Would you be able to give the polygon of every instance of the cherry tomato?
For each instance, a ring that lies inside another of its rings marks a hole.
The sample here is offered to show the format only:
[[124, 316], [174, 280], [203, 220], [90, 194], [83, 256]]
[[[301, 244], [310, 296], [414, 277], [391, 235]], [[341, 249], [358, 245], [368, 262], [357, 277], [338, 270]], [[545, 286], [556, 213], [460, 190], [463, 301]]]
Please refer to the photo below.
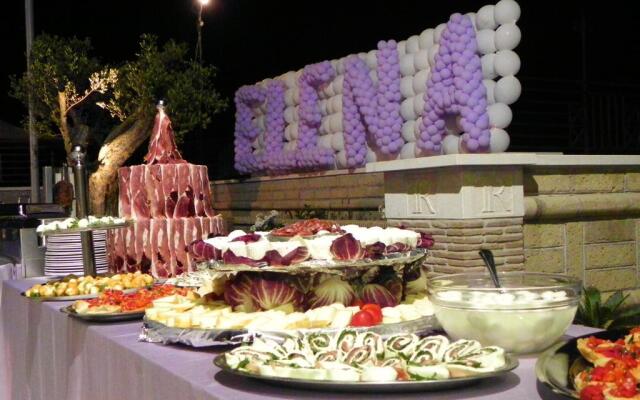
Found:
[[605, 400], [603, 392], [604, 387], [600, 385], [589, 385], [582, 390], [580, 394], [580, 400]]
[[351, 320], [351, 326], [358, 327], [362, 327], [371, 326], [375, 325], [375, 321], [374, 316], [370, 313], [366, 311], [359, 311], [354, 314]]
[[383, 318], [382, 313], [381, 307], [377, 304], [365, 304], [359, 308], [362, 309], [360, 310], [366, 311], [372, 314], [373, 317], [375, 318], [376, 324], [381, 323]]

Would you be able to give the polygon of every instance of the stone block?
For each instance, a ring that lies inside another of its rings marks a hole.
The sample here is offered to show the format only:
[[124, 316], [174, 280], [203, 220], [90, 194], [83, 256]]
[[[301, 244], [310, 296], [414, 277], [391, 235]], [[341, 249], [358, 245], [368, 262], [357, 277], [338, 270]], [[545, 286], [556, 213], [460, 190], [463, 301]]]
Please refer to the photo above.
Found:
[[580, 279], [584, 279], [584, 256], [583, 223], [577, 222], [566, 223], [566, 273]]
[[524, 248], [538, 248], [562, 246], [564, 245], [564, 224], [530, 224], [528, 223], [524, 225]]
[[472, 228], [468, 229], [458, 228], [450, 228], [452, 229], [447, 229], [446, 232], [447, 236], [479, 236], [483, 235], [484, 231], [483, 229], [479, 228]]
[[482, 219], [469, 219], [467, 220], [433, 220], [431, 223], [433, 227], [440, 228], [482, 228], [484, 224]]
[[616, 267], [631, 266], [636, 264], [636, 246], [635, 242], [625, 242], [621, 243], [601, 244], [585, 244], [585, 265], [586, 269], [612, 268]]
[[635, 221], [630, 219], [626, 219], [624, 220], [589, 221], [584, 223], [584, 235], [585, 243], [596, 243], [611, 242], [630, 241], [635, 240]]
[[488, 243], [497, 243], [510, 242], [523, 240], [523, 234], [521, 233], [519, 234], [506, 234], [498, 236], [488, 236], [484, 238], [485, 242]]
[[632, 172], [625, 174], [625, 191], [630, 192], [640, 192], [640, 172]]
[[523, 223], [523, 219], [521, 218], [500, 218], [498, 219], [490, 219], [484, 220], [484, 226], [487, 227], [503, 227], [515, 225], [522, 225]]
[[532, 272], [559, 273], [563, 273], [565, 270], [564, 255], [564, 248], [538, 248], [534, 249], [525, 249], [524, 252], [525, 258], [524, 262], [525, 270]]
[[595, 172], [593, 173], [553, 174], [541, 173], [531, 175], [533, 182], [529, 180], [527, 184], [527, 193], [551, 194], [572, 193], [602, 193], [623, 192], [625, 177], [623, 173], [609, 173]]
[[603, 291], [608, 291], [622, 289], [634, 289], [638, 285], [636, 268], [630, 267], [628, 268], [618, 268], [602, 270], [587, 270], [585, 273], [585, 286], [594, 286]]
[[446, 236], [445, 235], [444, 240], [450, 243], [469, 244], [479, 244], [484, 243], [484, 238], [481, 236], [458, 236], [450, 237]]

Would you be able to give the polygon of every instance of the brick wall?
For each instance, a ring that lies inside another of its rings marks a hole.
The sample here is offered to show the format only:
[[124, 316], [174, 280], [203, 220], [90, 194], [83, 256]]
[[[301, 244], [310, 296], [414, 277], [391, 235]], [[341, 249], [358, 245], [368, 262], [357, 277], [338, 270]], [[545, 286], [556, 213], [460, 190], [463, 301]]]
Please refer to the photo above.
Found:
[[[567, 218], [542, 217], [524, 220], [524, 237], [525, 269], [531, 271], [566, 273], [581, 278], [586, 286], [595, 286], [607, 293], [620, 289], [631, 295], [631, 302], [640, 303], [640, 216], [635, 208], [613, 210], [610, 203], [611, 194], [617, 194], [621, 197], [634, 195], [640, 191], [640, 172], [625, 170], [604, 171], [600, 169], [569, 171], [572, 173], [562, 173], [550, 169], [525, 171], [525, 196], [551, 196], [559, 199], [560, 205], [564, 200], [579, 204], [590, 201], [589, 210], [608, 210], [608, 215], [598, 215]], [[547, 214], [553, 215], [555, 210], [546, 210]]]

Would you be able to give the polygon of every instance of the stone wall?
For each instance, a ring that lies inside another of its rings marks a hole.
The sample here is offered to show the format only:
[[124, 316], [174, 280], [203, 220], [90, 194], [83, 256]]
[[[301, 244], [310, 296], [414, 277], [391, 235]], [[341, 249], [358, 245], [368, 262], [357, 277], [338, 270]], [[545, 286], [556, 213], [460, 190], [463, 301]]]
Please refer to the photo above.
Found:
[[[640, 303], [640, 212], [636, 199], [640, 190], [640, 174], [633, 168], [604, 171], [600, 169], [584, 169], [562, 172], [557, 169], [539, 169], [525, 170], [525, 203], [543, 200], [547, 209], [535, 215], [525, 215], [524, 234], [525, 269], [531, 271], [569, 274], [581, 278], [586, 286], [595, 286], [607, 293], [620, 289], [629, 294], [633, 302]], [[622, 208], [624, 203], [631, 203], [629, 207]]]

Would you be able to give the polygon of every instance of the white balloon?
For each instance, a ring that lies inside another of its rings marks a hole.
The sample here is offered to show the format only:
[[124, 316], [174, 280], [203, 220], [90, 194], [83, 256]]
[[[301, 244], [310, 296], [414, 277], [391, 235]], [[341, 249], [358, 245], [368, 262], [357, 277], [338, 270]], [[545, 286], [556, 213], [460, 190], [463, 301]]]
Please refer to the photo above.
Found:
[[294, 90], [294, 94], [293, 101], [296, 106], [300, 104], [299, 89], [298, 91], [296, 87], [296, 90]]
[[430, 72], [429, 68], [425, 70], [421, 70], [417, 72], [413, 78], [413, 92], [417, 95], [425, 92], [428, 79]]
[[416, 152], [416, 144], [413, 142], [409, 142], [411, 143], [406, 143], [402, 148], [400, 152], [399, 157], [401, 159], [410, 159], [415, 158]]
[[516, 1], [512, 0], [500, 0], [496, 5], [494, 9], [494, 17], [496, 22], [501, 25], [512, 22], [516, 22], [519, 18], [521, 14], [521, 10], [519, 5]]
[[328, 100], [326, 99], [322, 99], [318, 101], [318, 104], [322, 115], [327, 115], [331, 113], [328, 110]]
[[512, 120], [513, 115], [510, 107], [505, 104], [501, 103], [497, 103], [487, 106], [487, 112], [489, 117], [490, 125], [494, 127], [503, 129], [509, 126]]
[[476, 38], [478, 46], [478, 51], [482, 54], [488, 54], [496, 52], [495, 38], [496, 32], [491, 29], [483, 29], [478, 32]]
[[414, 77], [412, 76], [406, 76], [401, 78], [400, 85], [400, 90], [403, 97], [406, 98], [412, 97], [416, 94], [413, 89], [413, 83]]
[[284, 131], [284, 137], [286, 141], [291, 141], [292, 139], [291, 133], [292, 127], [292, 125], [291, 124], [287, 124]]
[[328, 101], [330, 101], [329, 106], [330, 104], [331, 113], [342, 113], [342, 102], [343, 98], [341, 94], [340, 94], [333, 97]]
[[338, 132], [331, 135], [332, 140], [331, 141], [332, 148], [336, 151], [343, 151], [344, 149], [344, 136], [342, 132]]
[[369, 71], [369, 76], [372, 81], [373, 81], [375, 85], [378, 81], [377, 71], [374, 69], [373, 69]]
[[294, 122], [295, 120], [295, 114], [296, 110], [295, 107], [286, 107], [284, 111], [284, 116], [285, 122], [290, 123]]
[[376, 56], [377, 52], [376, 50], [372, 50], [368, 52], [366, 56], [366, 62], [370, 69], [375, 69], [377, 65], [377, 60]]
[[281, 80], [285, 82], [286, 86], [290, 89], [296, 87], [297, 85], [296, 73], [293, 71], [289, 71], [281, 76]]
[[331, 134], [332, 133], [334, 133], [343, 131], [343, 116], [342, 112], [337, 113], [333, 114], [330, 117], [330, 121], [329, 125]]
[[437, 54], [439, 50], [439, 45], [437, 44], [433, 45], [435, 46], [430, 47], [428, 51], [429, 57], [429, 62], [431, 67], [434, 67], [435, 65], [435, 57]]
[[483, 79], [483, 83], [486, 89], [487, 101], [488, 104], [492, 104], [496, 102], [495, 99], [495, 92], [496, 82], [492, 80], [487, 79]]
[[343, 91], [343, 89], [344, 75], [341, 74], [336, 76], [334, 80], [331, 83], [332, 88], [333, 86], [333, 90], [336, 95], [341, 95]]
[[294, 122], [289, 125], [291, 128], [290, 135], [293, 140], [297, 140], [298, 138], [298, 123], [296, 122]]
[[437, 26], [436, 27], [434, 31], [434, 43], [439, 45], [441, 37], [442, 33], [446, 27], [446, 23], [442, 23]]
[[295, 94], [295, 89], [287, 89], [285, 92], [285, 104], [288, 106], [294, 106], [295, 104], [294, 100]]
[[297, 146], [297, 141], [291, 141], [287, 143], [285, 143], [284, 148], [284, 150], [291, 151], [292, 151], [296, 150]]
[[494, 5], [486, 5], [481, 7], [476, 14], [476, 20], [475, 18], [476, 25], [478, 30], [487, 29], [495, 29], [497, 26], [494, 16]]
[[434, 29], [429, 28], [429, 29], [424, 30], [419, 36], [419, 44], [421, 49], [427, 49], [434, 45]]
[[419, 37], [417, 35], [413, 35], [407, 39], [406, 49], [407, 53], [411, 53], [412, 54], [417, 53], [420, 49], [419, 41]]
[[477, 32], [476, 19], [476, 14], [473, 12], [468, 12], [468, 13], [464, 15], [469, 18], [472, 24], [474, 31]]
[[489, 54], [486, 54], [481, 57], [481, 61], [483, 76], [484, 79], [493, 79], [497, 76], [495, 69], [495, 56], [494, 52]]
[[406, 41], [401, 41], [397, 43], [397, 48], [399, 56], [401, 57], [406, 54]]
[[410, 120], [414, 120], [418, 117], [417, 116], [414, 110], [414, 98], [416, 97], [412, 97], [404, 100], [401, 104], [401, 114], [404, 120], [406, 121]]
[[338, 168], [347, 168], [347, 163], [346, 154], [346, 150], [345, 152], [344, 150], [337, 153], [336, 160]]
[[508, 105], [514, 103], [520, 97], [522, 88], [520, 83], [518, 79], [514, 76], [507, 76], [502, 78], [496, 83], [494, 92], [495, 102], [503, 103]]
[[414, 57], [414, 66], [416, 71], [424, 70], [430, 67], [429, 66], [428, 50], [424, 49], [417, 52]]
[[520, 43], [521, 37], [521, 32], [518, 26], [514, 23], [508, 23], [500, 26], [495, 32], [495, 45], [496, 49], [501, 50], [511, 50], [515, 48]]
[[495, 53], [494, 62], [494, 69], [496, 74], [502, 76], [516, 75], [520, 71], [521, 62], [519, 56], [514, 52], [510, 50], [501, 50]]
[[414, 62], [414, 55], [412, 54], [406, 54], [400, 57], [400, 71], [402, 76], [410, 76], [414, 75], [415, 71]]
[[406, 143], [407, 142], [412, 142], [416, 141], [416, 138], [414, 130], [415, 130], [416, 122], [415, 120], [410, 120], [405, 122], [404, 122], [402, 126], [402, 136]]
[[344, 66], [344, 58], [341, 58], [336, 61], [335, 71], [336, 70], [337, 75], [344, 75], [345, 71]]
[[459, 136], [455, 135], [446, 135], [443, 140], [442, 143], [442, 152], [445, 154], [455, 154], [459, 153], [459, 143], [460, 139]]
[[323, 135], [319, 137], [318, 142], [319, 146], [323, 148], [330, 149], [332, 149], [332, 136], [334, 135]]
[[330, 133], [329, 121], [330, 123], [329, 117], [326, 117], [321, 120], [321, 124], [318, 130], [320, 134], [321, 135], [325, 135]]
[[372, 149], [367, 149], [366, 160], [367, 163], [377, 162], [377, 157], [376, 153], [371, 150]]
[[325, 98], [329, 98], [335, 96], [336, 92], [332, 89], [334, 88], [330, 81], [329, 83], [324, 85], [322, 92]]
[[421, 93], [413, 98], [414, 100], [414, 111], [416, 116], [421, 116], [424, 112], [425, 102], [424, 97]]
[[490, 140], [490, 153], [499, 153], [504, 152], [507, 150], [510, 143], [510, 138], [508, 134], [505, 130], [498, 128], [490, 128], [491, 135]]

